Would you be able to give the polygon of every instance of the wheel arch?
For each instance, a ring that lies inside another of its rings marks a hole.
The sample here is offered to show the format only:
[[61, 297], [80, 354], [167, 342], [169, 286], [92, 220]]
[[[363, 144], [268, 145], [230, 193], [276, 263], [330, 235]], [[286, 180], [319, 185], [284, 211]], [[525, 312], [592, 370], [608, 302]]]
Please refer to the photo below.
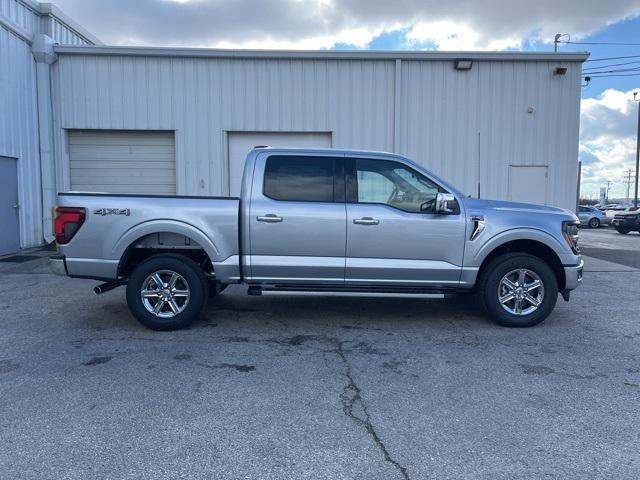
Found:
[[479, 261], [478, 279], [480, 279], [487, 266], [492, 260], [505, 253], [524, 253], [532, 255], [539, 258], [549, 265], [558, 280], [558, 285], [560, 292], [564, 289], [566, 282], [566, 278], [563, 265], [555, 241], [552, 237], [546, 238], [542, 235], [536, 235], [536, 238], [509, 235], [497, 242], [493, 242], [481, 250]]
[[[127, 271], [131, 266], [131, 262], [140, 259], [132, 254], [138, 250], [144, 250], [144, 255], [137, 256], [147, 257], [154, 254], [169, 253], [176, 253], [185, 255], [196, 259], [203, 255], [210, 264], [220, 259], [220, 253], [213, 242], [199, 229], [183, 222], [168, 220], [166, 221], [152, 221], [141, 224], [124, 233], [116, 243], [113, 250], [113, 257], [119, 259], [118, 270], [118, 275], [126, 275]], [[166, 243], [161, 242], [164, 235]], [[180, 243], [180, 238], [184, 239], [184, 243]]]

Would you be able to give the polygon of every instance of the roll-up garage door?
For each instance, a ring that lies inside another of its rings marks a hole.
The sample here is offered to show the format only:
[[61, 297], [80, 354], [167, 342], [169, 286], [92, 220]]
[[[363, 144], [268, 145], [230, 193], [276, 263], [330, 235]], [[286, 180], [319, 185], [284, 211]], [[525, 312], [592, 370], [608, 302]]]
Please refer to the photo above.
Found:
[[176, 194], [174, 132], [152, 131], [75, 130], [68, 131], [71, 190], [76, 191], [142, 194]]

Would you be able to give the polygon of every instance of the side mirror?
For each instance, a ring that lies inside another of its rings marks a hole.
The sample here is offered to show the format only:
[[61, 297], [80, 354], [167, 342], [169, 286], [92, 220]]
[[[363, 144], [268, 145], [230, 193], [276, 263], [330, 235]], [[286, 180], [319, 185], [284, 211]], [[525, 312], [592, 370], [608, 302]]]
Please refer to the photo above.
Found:
[[449, 193], [438, 193], [436, 197], [435, 213], [440, 214], [457, 214], [459, 211], [459, 207], [457, 201], [453, 195]]

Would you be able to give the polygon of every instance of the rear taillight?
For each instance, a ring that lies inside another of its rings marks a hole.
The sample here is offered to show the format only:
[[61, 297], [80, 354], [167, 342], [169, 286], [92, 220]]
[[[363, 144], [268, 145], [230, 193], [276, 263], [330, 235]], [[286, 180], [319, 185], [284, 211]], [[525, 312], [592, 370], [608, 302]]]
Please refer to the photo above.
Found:
[[54, 231], [56, 242], [60, 245], [67, 244], [75, 235], [85, 221], [86, 212], [84, 208], [74, 207], [56, 207], [56, 216], [54, 222]]

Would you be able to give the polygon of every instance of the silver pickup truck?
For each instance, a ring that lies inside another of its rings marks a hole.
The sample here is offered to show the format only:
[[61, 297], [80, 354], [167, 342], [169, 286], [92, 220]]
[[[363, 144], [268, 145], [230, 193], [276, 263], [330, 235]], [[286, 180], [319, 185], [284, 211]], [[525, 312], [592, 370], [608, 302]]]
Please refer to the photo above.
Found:
[[195, 320], [209, 298], [231, 284], [246, 283], [249, 294], [258, 295], [273, 291], [318, 294], [409, 296], [442, 296], [458, 293], [477, 293], [489, 317], [503, 326], [528, 327], [543, 321], [554, 308], [559, 293], [568, 301], [569, 291], [581, 284], [583, 264], [577, 245], [579, 220], [573, 213], [554, 207], [467, 198], [450, 185], [403, 156], [388, 153], [327, 149], [279, 149], [263, 147], [253, 149], [247, 156], [239, 198], [78, 193], [59, 193], [54, 229], [60, 255], [51, 260], [56, 271], [74, 277], [105, 281], [94, 289], [97, 294], [125, 284], [128, 306], [135, 317], [150, 329], [169, 330], [187, 326]]

